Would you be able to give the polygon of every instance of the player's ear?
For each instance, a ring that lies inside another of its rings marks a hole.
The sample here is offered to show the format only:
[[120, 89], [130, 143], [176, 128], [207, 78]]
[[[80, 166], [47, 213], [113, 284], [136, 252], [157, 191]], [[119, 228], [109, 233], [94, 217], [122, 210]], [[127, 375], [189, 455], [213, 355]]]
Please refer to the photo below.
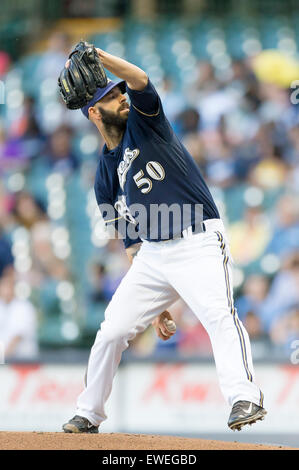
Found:
[[93, 106], [91, 107], [89, 107], [88, 112], [89, 116], [89, 120], [93, 122], [97, 121], [97, 122], [102, 120], [101, 114], [97, 108]]

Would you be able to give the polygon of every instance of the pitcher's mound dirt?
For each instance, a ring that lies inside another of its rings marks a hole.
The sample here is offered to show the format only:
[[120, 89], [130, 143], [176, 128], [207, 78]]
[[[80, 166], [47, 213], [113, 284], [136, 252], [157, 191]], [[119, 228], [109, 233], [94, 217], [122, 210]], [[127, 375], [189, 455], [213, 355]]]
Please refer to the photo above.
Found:
[[0, 449], [3, 450], [268, 450], [287, 449], [286, 447], [280, 446], [270, 446], [255, 444], [246, 444], [234, 442], [226, 442], [193, 438], [188, 438], [169, 436], [112, 433], [108, 434], [68, 434], [57, 432], [0, 432]]

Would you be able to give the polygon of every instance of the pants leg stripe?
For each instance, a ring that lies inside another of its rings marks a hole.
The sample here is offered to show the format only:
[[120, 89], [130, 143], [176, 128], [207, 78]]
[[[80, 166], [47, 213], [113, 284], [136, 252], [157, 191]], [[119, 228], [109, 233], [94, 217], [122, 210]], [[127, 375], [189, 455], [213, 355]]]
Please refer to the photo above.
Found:
[[260, 391], [260, 406], [262, 407], [265, 405], [263, 404], [264, 398], [264, 393], [263, 395], [262, 391]]
[[246, 373], [248, 380], [252, 382], [253, 378], [248, 366], [247, 356], [244, 336], [239, 321], [235, 308], [233, 304], [228, 272], [227, 265], [229, 259], [225, 252], [225, 245], [222, 234], [220, 232], [216, 232], [218, 239], [221, 244], [220, 247], [222, 251], [223, 257], [224, 255], [223, 263], [225, 278], [228, 303], [238, 334], [240, 342], [242, 353], [243, 362]]

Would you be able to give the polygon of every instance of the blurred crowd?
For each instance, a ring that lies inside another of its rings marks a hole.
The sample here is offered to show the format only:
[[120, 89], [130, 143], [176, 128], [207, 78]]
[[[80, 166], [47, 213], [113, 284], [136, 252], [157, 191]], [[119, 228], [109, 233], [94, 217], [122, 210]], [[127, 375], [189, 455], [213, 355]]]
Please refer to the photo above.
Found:
[[[68, 111], [60, 100], [56, 86], [57, 78], [70, 49], [70, 42], [65, 34], [59, 33], [50, 38], [48, 50], [40, 56], [33, 75], [24, 86], [19, 71], [24, 64], [13, 63], [4, 52], [0, 52], [0, 79], [7, 83], [7, 103], [0, 106], [0, 325], [0, 341], [4, 343], [7, 355], [18, 358], [37, 357], [39, 348], [52, 344], [58, 345], [79, 344], [85, 333], [90, 343], [103, 317], [105, 308], [129, 266], [121, 241], [96, 239], [97, 221], [93, 191], [93, 183], [98, 153], [103, 143], [80, 111]], [[198, 61], [192, 78], [178, 89], [171, 76], [165, 76], [155, 83], [164, 104], [164, 111], [179, 137], [197, 162], [212, 192], [226, 225], [234, 261], [234, 284], [236, 309], [252, 340], [254, 354], [264, 357], [272, 350], [280, 357], [289, 357], [293, 340], [299, 336], [299, 111], [290, 99], [290, 89], [258, 80], [251, 58], [232, 60], [230, 69], [222, 77], [208, 61]], [[187, 305], [180, 301], [169, 309], [177, 324], [177, 333], [167, 343], [157, 339], [151, 327], [131, 343], [130, 353], [139, 356], [168, 353], [186, 356], [211, 356], [211, 346], [205, 331]], [[30, 91], [30, 81], [42, 84], [37, 94]], [[61, 209], [54, 194], [64, 201]], [[57, 343], [50, 341], [50, 328]]]

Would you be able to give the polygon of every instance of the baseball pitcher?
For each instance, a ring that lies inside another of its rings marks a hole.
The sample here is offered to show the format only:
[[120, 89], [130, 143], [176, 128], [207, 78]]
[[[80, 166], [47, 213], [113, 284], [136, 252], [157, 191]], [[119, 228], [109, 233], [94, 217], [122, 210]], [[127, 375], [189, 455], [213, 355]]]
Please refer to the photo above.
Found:
[[[106, 418], [105, 407], [122, 354], [134, 337], [152, 324], [160, 338], [167, 340], [174, 333], [175, 327], [167, 309], [179, 298], [183, 299], [204, 326], [210, 337], [221, 390], [226, 401], [232, 408], [227, 425], [234, 430], [263, 419], [266, 412], [263, 406], [263, 394], [255, 383], [249, 337], [236, 311], [233, 300], [231, 259], [224, 226], [214, 201], [197, 165], [175, 134], [164, 113], [160, 98], [146, 73], [135, 65], [81, 41], [72, 52], [58, 81], [62, 97], [70, 109], [80, 109], [101, 134], [105, 142], [98, 163], [94, 186], [96, 198], [104, 220], [118, 230], [132, 264], [113, 296], [105, 312], [105, 317], [96, 336], [89, 358], [84, 389], [78, 398], [76, 414], [62, 429], [70, 433], [97, 433], [100, 425]], [[107, 80], [105, 69], [120, 79], [115, 82]]]

